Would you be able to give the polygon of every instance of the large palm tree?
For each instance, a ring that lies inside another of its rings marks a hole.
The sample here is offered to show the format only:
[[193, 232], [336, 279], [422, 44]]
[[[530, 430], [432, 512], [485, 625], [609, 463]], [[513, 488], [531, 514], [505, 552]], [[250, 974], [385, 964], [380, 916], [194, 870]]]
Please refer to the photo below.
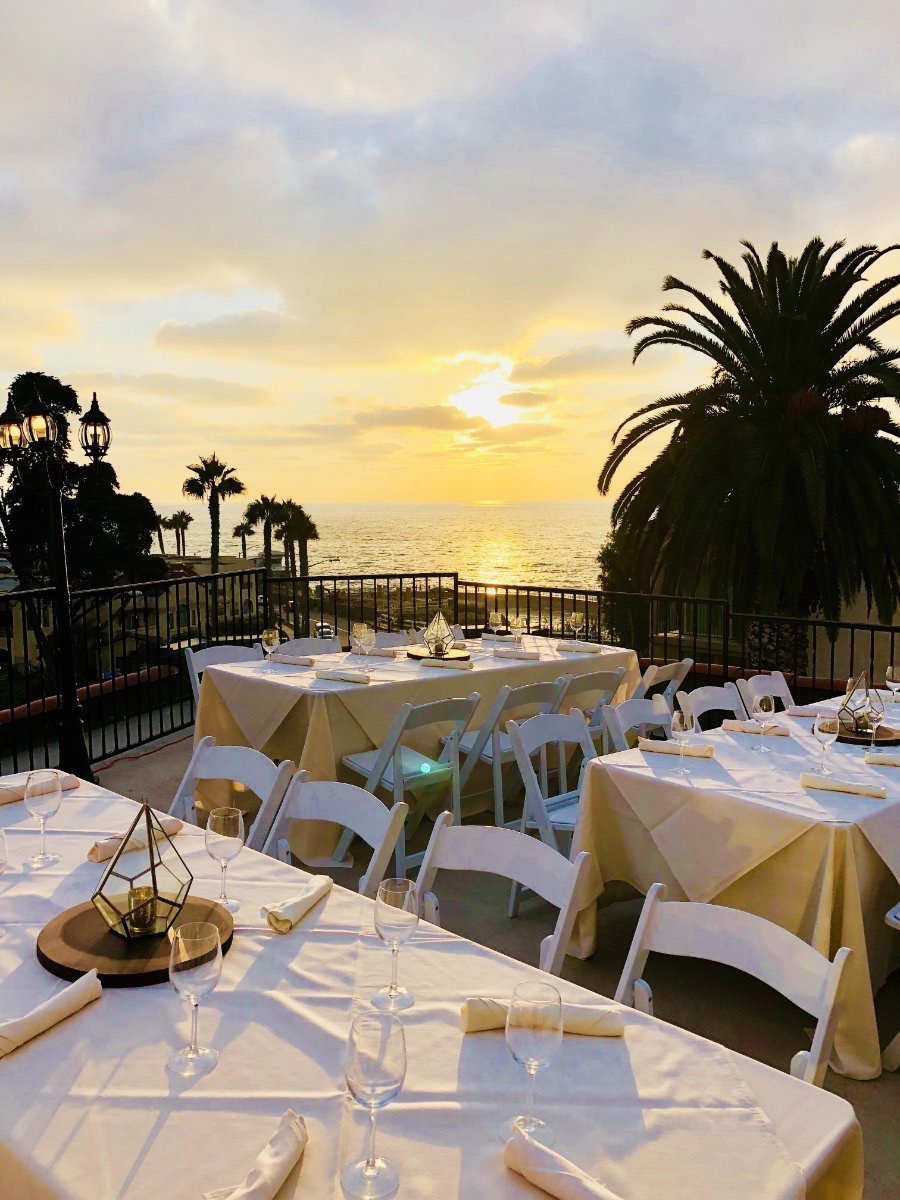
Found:
[[176, 554], [184, 557], [186, 554], [186, 542], [185, 538], [186, 532], [189, 526], [194, 520], [193, 515], [185, 510], [177, 510], [169, 520], [170, 526], [176, 533]]
[[199, 463], [187, 466], [192, 474], [184, 481], [182, 490], [185, 495], [198, 499], [206, 499], [208, 503], [211, 531], [211, 574], [217, 574], [219, 565], [221, 500], [245, 493], [245, 485], [236, 477], [234, 468], [227, 466], [214, 453], [208, 457], [201, 457]]
[[273, 496], [262, 495], [246, 506], [243, 519], [254, 531], [260, 526], [262, 527], [263, 539], [264, 567], [267, 575], [271, 574], [272, 568], [272, 538], [273, 526], [280, 521], [281, 503]]
[[233, 528], [232, 537], [240, 540], [241, 545], [242, 557], [247, 559], [247, 538], [255, 533], [255, 527], [246, 520], [243, 520]]
[[280, 501], [277, 524], [274, 530], [275, 537], [282, 541], [284, 550], [284, 561], [285, 575], [295, 577], [297, 573], [296, 548], [297, 520], [303, 509], [292, 500]]
[[633, 573], [670, 592], [726, 595], [742, 609], [800, 615], [819, 610], [832, 619], [863, 589], [883, 621], [890, 621], [900, 596], [900, 428], [886, 403], [900, 398], [900, 350], [884, 346], [877, 334], [900, 310], [898, 274], [866, 284], [865, 275], [889, 250], [864, 245], [838, 256], [842, 242], [826, 247], [817, 237], [794, 259], [773, 244], [765, 260], [745, 241], [744, 271], [709, 251], [703, 253], [719, 269], [723, 304], [679, 279], [667, 277], [662, 290], [681, 292], [694, 301], [664, 305], [663, 312], [677, 315], [636, 318], [626, 328], [630, 334], [647, 329], [634, 346], [635, 358], [653, 346], [676, 345], [700, 353], [713, 363], [708, 384], [646, 404], [621, 423], [597, 485], [605, 495], [624, 461], [651, 435], [668, 428], [671, 439], [652, 461], [626, 484], [613, 508], [614, 544], [626, 553]]
[[309, 565], [308, 542], [319, 540], [318, 528], [302, 507], [298, 505], [299, 511], [293, 526], [295, 539], [299, 548], [299, 574], [304, 577], [309, 575]]

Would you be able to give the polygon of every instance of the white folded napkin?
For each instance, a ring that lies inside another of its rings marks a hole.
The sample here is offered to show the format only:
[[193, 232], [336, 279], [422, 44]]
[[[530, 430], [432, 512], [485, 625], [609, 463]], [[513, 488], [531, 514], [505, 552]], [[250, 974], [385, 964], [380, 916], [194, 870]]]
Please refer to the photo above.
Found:
[[522, 1175], [525, 1179], [557, 1200], [619, 1200], [618, 1196], [557, 1153], [541, 1145], [516, 1128], [505, 1145], [503, 1157], [505, 1166]]
[[296, 655], [284, 652], [274, 651], [270, 657], [270, 661], [290, 665], [313, 667], [317, 659], [307, 655]]
[[[592, 1005], [564, 1003], [562, 1007], [563, 1032], [587, 1036], [618, 1037], [624, 1035], [624, 1022], [620, 1012], [611, 1008], [602, 1008]], [[505, 1001], [480, 997], [469, 997], [463, 1004], [460, 1011], [461, 1028], [467, 1033], [473, 1033], [504, 1028], [509, 1004]]]
[[[88, 851], [87, 860], [98, 863], [110, 859], [123, 843], [125, 834], [108, 836], [97, 840]], [[177, 818], [164, 814], [154, 814], [168, 837], [175, 837], [183, 827], [183, 822]], [[130, 842], [130, 851], [146, 847], [146, 840], [140, 827], [133, 832]]]
[[[24, 799], [27, 775], [23, 775], [20, 779], [9, 779], [0, 781], [0, 806]], [[73, 775], [60, 771], [60, 785], [62, 791], [72, 790], [78, 787], [80, 781]]]
[[[673, 755], [680, 755], [680, 745], [674, 741], [639, 738], [636, 746], [640, 751]], [[714, 757], [714, 746], [707, 743], [687, 743], [684, 747], [684, 756], [688, 757], [710, 759]]]
[[481, 634], [481, 638], [480, 639], [482, 643], [509, 643], [512, 639], [510, 634], [503, 635], [486, 632]]
[[[406, 652], [406, 648], [402, 646], [375, 646], [369, 650], [369, 656], [373, 657], [394, 658], [405, 656]], [[353, 652], [359, 654], [364, 654], [364, 651], [355, 645]]]
[[0, 1058], [72, 1015], [102, 995], [102, 987], [95, 968], [71, 984], [21, 1017], [0, 1022]]
[[361, 669], [347, 668], [333, 668], [331, 669], [317, 669], [316, 674], [316, 679], [343, 681], [361, 684], [370, 684], [371, 676]]
[[453, 649], [463, 650], [467, 649], [467, 643], [465, 639], [455, 639], [453, 643]]
[[888, 752], [873, 752], [870, 750], [866, 752], [864, 761], [868, 764], [892, 767], [900, 767], [900, 754]]
[[785, 710], [785, 716], [802, 717], [813, 719], [818, 715], [818, 711], [809, 711], [809, 707], [804, 706], [789, 705]]
[[589, 654], [601, 654], [605, 652], [605, 648], [599, 644], [579, 641], [578, 642], [561, 640], [556, 643], [557, 650], [568, 653]]
[[887, 793], [885, 787], [881, 785], [858, 783], [842, 780], [813, 773], [803, 772], [799, 781], [802, 787], [871, 797], [878, 799], [885, 799]]
[[541, 655], [538, 650], [521, 647], [510, 647], [508, 648], [496, 646], [493, 652], [494, 658], [506, 658], [526, 660], [540, 660]]
[[428, 667], [434, 667], [455, 670], [470, 670], [474, 669], [474, 664], [471, 660], [451, 659], [442, 659], [430, 658], [417, 660], [421, 666]]
[[265, 917], [269, 926], [277, 933], [286, 934], [297, 925], [316, 903], [328, 895], [333, 887], [333, 880], [327, 876], [312, 877], [303, 891], [280, 902], [264, 905], [260, 908], [260, 916]]
[[303, 1154], [308, 1143], [308, 1134], [304, 1119], [289, 1108], [281, 1117], [275, 1132], [257, 1158], [250, 1172], [241, 1184], [204, 1193], [204, 1200], [273, 1200], [297, 1162]]
[[[725, 718], [721, 726], [722, 730], [727, 732], [762, 735], [764, 729], [754, 720], [740, 720], [732, 718]], [[786, 728], [777, 724], [765, 729], [765, 736], [779, 736], [790, 737], [790, 731]]]

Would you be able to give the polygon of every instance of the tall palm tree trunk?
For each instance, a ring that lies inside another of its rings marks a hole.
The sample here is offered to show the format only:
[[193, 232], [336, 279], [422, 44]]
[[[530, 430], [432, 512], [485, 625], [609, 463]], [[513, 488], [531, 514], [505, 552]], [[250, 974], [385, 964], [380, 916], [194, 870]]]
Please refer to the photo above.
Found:
[[308, 541], [305, 539], [299, 539], [300, 557], [300, 575], [305, 577], [309, 575]]
[[220, 532], [220, 503], [218, 493], [213, 489], [209, 498], [209, 507], [211, 531], [211, 574], [217, 574], [219, 569]]
[[272, 526], [270, 521], [265, 521], [263, 525], [264, 557], [264, 568], [267, 576], [271, 575], [272, 571]]

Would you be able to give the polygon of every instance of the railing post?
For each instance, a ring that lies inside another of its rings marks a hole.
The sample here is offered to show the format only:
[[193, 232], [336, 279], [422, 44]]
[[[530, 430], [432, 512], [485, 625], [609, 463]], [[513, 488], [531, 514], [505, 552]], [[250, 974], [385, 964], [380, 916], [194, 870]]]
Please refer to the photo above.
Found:
[[730, 622], [731, 618], [729, 601], [726, 597], [722, 603], [722, 655], [723, 683], [729, 679], [729, 657], [730, 635]]
[[459, 582], [459, 578], [458, 573], [454, 572], [452, 576], [453, 582], [453, 622], [459, 625], [459, 596], [458, 592]]
[[256, 574], [261, 577], [263, 628], [270, 628], [269, 595], [269, 585], [268, 576], [264, 567]]

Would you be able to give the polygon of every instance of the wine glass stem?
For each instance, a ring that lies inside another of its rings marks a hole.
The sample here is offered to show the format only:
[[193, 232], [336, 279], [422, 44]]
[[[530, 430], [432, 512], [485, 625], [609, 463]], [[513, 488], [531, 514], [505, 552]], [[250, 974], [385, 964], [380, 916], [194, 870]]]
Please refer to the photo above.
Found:
[[197, 1040], [198, 1030], [198, 1002], [192, 998], [191, 1003], [191, 1010], [192, 1014], [191, 1021], [191, 1037], [189, 1050], [192, 1055], [196, 1054], [198, 1050]]
[[528, 1077], [528, 1082], [526, 1100], [526, 1116], [529, 1122], [533, 1120], [535, 1112], [535, 1099], [537, 1068], [530, 1065], [527, 1067]]
[[219, 899], [220, 903], [227, 901], [226, 886], [226, 880], [227, 864], [225, 861], [221, 861], [221, 891]]
[[392, 947], [392, 972], [389, 993], [392, 996], [396, 996], [398, 991], [398, 969], [399, 947], [396, 943]]
[[684, 771], [683, 765], [684, 751], [685, 742], [683, 738], [679, 742], [679, 770]]
[[376, 1174], [378, 1169], [376, 1158], [376, 1110], [374, 1106], [369, 1107], [369, 1124], [367, 1144], [367, 1154], [364, 1172], [367, 1176]]
[[827, 743], [823, 743], [822, 748], [821, 771], [824, 776], [825, 770], [825, 759], [827, 748]]
[[40, 829], [40, 855], [43, 859], [45, 855], [45, 817], [39, 817]]

